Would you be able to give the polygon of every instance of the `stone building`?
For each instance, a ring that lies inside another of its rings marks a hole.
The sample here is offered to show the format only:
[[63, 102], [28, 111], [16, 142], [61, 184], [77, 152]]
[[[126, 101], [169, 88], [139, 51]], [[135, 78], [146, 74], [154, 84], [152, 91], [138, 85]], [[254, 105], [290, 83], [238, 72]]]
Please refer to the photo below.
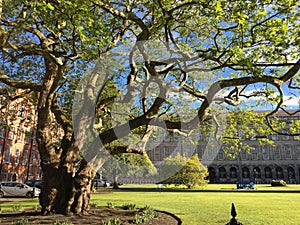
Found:
[[[261, 145], [258, 139], [243, 140], [254, 149], [249, 153], [243, 149], [233, 158], [225, 156], [221, 148], [215, 155], [213, 160], [209, 162], [209, 151], [204, 151], [200, 148], [198, 152], [204, 162], [207, 161], [210, 163], [206, 165], [209, 171], [209, 179], [211, 183], [233, 183], [239, 181], [245, 182], [252, 181], [256, 183], [269, 183], [273, 180], [284, 180], [288, 183], [300, 183], [300, 144], [299, 137], [273, 134], [269, 138], [274, 141], [275, 146], [269, 145]], [[282, 111], [276, 114], [277, 117], [288, 124], [292, 120], [300, 120], [300, 112], [291, 117]]]
[[[275, 179], [282, 179], [289, 183], [300, 183], [300, 144], [299, 137], [276, 135], [272, 135], [269, 137], [274, 141], [275, 145], [260, 145], [259, 140], [254, 138], [250, 140], [243, 140], [254, 149], [249, 153], [243, 149], [234, 158], [226, 156], [223, 151], [221, 146], [214, 150], [206, 147], [207, 144], [199, 145], [196, 150], [203, 164], [208, 167], [210, 183], [234, 183], [238, 181], [246, 182], [253, 181], [256, 183], [269, 183]], [[150, 159], [157, 165], [162, 162], [162, 160], [172, 154], [176, 149], [181, 148], [177, 141], [169, 141], [165, 138], [160, 145], [148, 152]], [[276, 116], [282, 121], [289, 122], [288, 120], [300, 120], [300, 112], [291, 117], [283, 112], [279, 112]], [[182, 154], [183, 153], [183, 149], [176, 151]]]

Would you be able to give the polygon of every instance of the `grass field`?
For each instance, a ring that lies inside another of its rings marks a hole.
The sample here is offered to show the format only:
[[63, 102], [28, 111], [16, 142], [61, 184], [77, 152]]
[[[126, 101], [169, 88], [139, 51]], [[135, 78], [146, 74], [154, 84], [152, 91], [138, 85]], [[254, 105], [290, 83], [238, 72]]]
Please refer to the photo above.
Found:
[[[230, 219], [231, 203], [234, 203], [237, 211], [237, 219], [245, 225], [300, 225], [300, 215], [299, 211], [300, 207], [300, 193], [268, 193], [253, 191], [229, 192], [194, 192], [178, 190], [167, 191], [167, 190], [158, 191], [155, 185], [123, 185], [121, 189], [117, 191], [109, 189], [101, 190], [101, 192], [92, 195], [91, 203], [104, 206], [109, 202], [116, 206], [120, 206], [124, 204], [135, 203], [139, 208], [148, 205], [156, 209], [167, 211], [175, 214], [182, 219], [184, 225], [225, 225]], [[15, 203], [6, 203], [0, 204], [1, 210], [8, 210], [18, 203], [23, 208], [31, 208], [37, 205], [37, 199]], [[267, 185], [256, 185], [257, 190], [294, 190], [300, 190], [300, 185], [290, 185], [287, 187], [271, 187]], [[225, 190], [235, 188], [234, 185], [209, 185], [204, 189], [211, 190]]]
[[[134, 203], [140, 206], [149, 205], [156, 209], [168, 211], [174, 213], [183, 220], [183, 224], [188, 225], [225, 225], [230, 219], [231, 203], [234, 203], [237, 211], [237, 219], [245, 225], [300, 225], [300, 216], [299, 212], [300, 206], [300, 193], [268, 193], [252, 191], [230, 192], [176, 192], [176, 190], [168, 192], [163, 190], [162, 192], [154, 191], [155, 186], [151, 185], [147, 185], [148, 189], [153, 191], [148, 193], [147, 189], [142, 189], [146, 186], [126, 185], [121, 188], [132, 189], [135, 191], [117, 191], [110, 194], [95, 194], [92, 198], [92, 202], [101, 205], [106, 205], [108, 201], [116, 205], [121, 205], [127, 203]], [[257, 190], [300, 190], [300, 185], [296, 185], [285, 187], [271, 187], [267, 185], [257, 185]], [[225, 190], [235, 188], [234, 185], [209, 185], [203, 189], [212, 190]]]

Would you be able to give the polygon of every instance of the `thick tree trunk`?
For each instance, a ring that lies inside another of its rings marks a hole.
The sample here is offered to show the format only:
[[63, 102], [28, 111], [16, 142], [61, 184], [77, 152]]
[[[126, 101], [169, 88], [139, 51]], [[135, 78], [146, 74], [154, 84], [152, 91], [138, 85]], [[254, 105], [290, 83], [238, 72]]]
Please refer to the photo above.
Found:
[[50, 117], [50, 112], [56, 112], [54, 107], [55, 97], [55, 91], [58, 86], [58, 83], [62, 75], [63, 68], [56, 63], [51, 57], [45, 57], [46, 73], [42, 89], [39, 96], [38, 107], [37, 141], [41, 158], [44, 183], [39, 197], [42, 214], [57, 213], [67, 214], [72, 213], [86, 213], [89, 208], [91, 186], [92, 180], [95, 174], [93, 170], [84, 159], [78, 160], [80, 152], [78, 147], [75, 143], [71, 124], [64, 120], [63, 116], [56, 114], [55, 117], [64, 128], [64, 137], [62, 138], [60, 148], [56, 148], [52, 143], [54, 134], [51, 129], [52, 123], [54, 118]]
[[90, 197], [92, 181], [95, 175], [94, 170], [90, 167], [83, 161], [81, 166], [75, 175], [71, 172], [68, 172], [68, 168], [64, 167], [58, 169], [48, 166], [43, 166], [44, 180], [42, 191], [39, 197], [40, 202], [41, 206], [41, 214], [59, 213], [64, 214], [77, 213], [75, 214], [87, 213], [89, 209]]

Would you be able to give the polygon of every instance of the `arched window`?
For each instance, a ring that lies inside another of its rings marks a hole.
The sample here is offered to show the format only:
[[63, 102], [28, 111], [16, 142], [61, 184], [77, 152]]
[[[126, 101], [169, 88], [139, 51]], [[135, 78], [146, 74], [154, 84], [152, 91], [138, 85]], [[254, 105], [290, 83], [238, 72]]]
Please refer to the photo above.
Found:
[[259, 167], [255, 167], [253, 170], [254, 178], [261, 178], [261, 171]]
[[294, 168], [290, 167], [288, 167], [287, 170], [288, 174], [288, 178], [291, 179], [295, 179], [295, 173]]
[[283, 169], [281, 167], [277, 167], [276, 170], [276, 178], [279, 179], [283, 179]]
[[208, 170], [209, 175], [208, 178], [211, 182], [215, 180], [215, 173], [216, 175], [215, 170], [213, 167], [209, 167]]
[[18, 176], [15, 172], [15, 174], [13, 174], [12, 179], [12, 181], [17, 181]]
[[242, 170], [242, 177], [245, 178], [250, 178], [250, 172], [248, 167], [243, 167]]
[[219, 170], [219, 174], [220, 178], [226, 178], [226, 169], [224, 167], [220, 167]]
[[230, 178], [237, 178], [237, 169], [235, 167], [231, 167], [230, 170]]
[[265, 170], [265, 178], [272, 178], [272, 171], [270, 167], [267, 167], [263, 170]]

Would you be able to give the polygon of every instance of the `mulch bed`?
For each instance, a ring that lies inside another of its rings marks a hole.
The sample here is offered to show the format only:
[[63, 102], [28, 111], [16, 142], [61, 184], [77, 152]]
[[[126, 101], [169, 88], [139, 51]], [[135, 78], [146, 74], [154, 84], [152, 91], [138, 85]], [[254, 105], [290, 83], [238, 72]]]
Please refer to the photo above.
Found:
[[[0, 225], [11, 225], [18, 221], [23, 219], [27, 219], [29, 224], [35, 225], [40, 224], [53, 224], [56, 222], [69, 222], [69, 224], [79, 225], [101, 225], [102, 222], [107, 221], [114, 218], [118, 218], [122, 221], [121, 225], [127, 225], [134, 224], [133, 221], [138, 210], [126, 210], [118, 208], [99, 207], [90, 209], [89, 214], [85, 215], [68, 215], [68, 216], [56, 214], [44, 216], [40, 215], [40, 213], [36, 211], [26, 211], [20, 212], [0, 213]], [[139, 225], [178, 225], [182, 222], [175, 216], [167, 212], [157, 211], [158, 216], [155, 218], [150, 220], [145, 223], [139, 223]]]

